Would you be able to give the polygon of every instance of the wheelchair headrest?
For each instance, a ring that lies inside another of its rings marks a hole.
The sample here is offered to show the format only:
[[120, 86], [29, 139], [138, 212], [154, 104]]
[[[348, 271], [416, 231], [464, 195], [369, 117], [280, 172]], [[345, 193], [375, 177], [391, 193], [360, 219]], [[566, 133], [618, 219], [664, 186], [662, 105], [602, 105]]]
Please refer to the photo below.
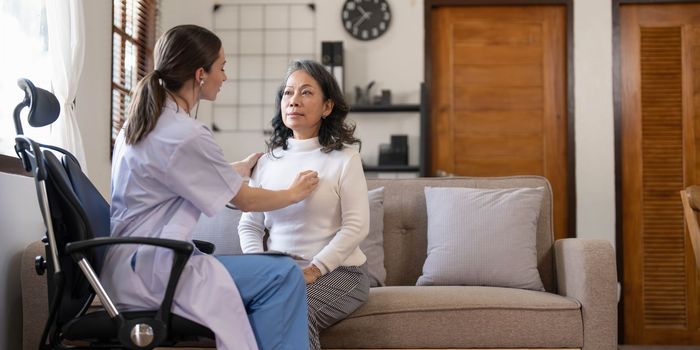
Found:
[[17, 134], [22, 134], [21, 125], [19, 119], [19, 111], [24, 107], [29, 107], [28, 123], [33, 127], [41, 127], [53, 123], [58, 117], [60, 113], [60, 104], [54, 95], [50, 92], [35, 86], [30, 80], [22, 78], [18, 80], [18, 85], [25, 93], [24, 100], [15, 108], [15, 123]]

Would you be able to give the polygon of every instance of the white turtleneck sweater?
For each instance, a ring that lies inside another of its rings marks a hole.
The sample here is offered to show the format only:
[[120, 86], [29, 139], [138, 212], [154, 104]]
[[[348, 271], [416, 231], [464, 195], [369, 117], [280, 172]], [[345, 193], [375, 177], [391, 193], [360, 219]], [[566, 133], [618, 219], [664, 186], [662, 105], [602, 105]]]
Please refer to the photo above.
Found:
[[316, 190], [303, 201], [278, 210], [261, 213], [243, 213], [238, 228], [241, 246], [244, 253], [263, 252], [263, 235], [266, 227], [269, 231], [268, 249], [280, 251], [298, 255], [314, 264], [325, 274], [341, 266], [358, 266], [363, 264], [367, 259], [358, 246], [369, 232], [369, 208], [366, 183], [359, 153], [354, 148], [348, 147], [328, 153], [322, 153], [318, 138], [299, 140], [289, 138], [287, 151], [278, 148], [274, 152], [275, 158], [269, 153], [260, 158], [251, 177], [250, 186], [257, 186], [272, 190], [287, 189], [300, 171], [313, 170], [318, 172], [320, 181]]

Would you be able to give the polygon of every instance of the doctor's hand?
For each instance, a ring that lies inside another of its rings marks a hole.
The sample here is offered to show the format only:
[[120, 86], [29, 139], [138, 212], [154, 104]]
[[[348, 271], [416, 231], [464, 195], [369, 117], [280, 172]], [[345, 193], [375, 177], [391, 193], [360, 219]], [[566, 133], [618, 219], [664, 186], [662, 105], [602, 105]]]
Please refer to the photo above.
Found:
[[293, 203], [296, 203], [304, 199], [312, 193], [319, 183], [318, 172], [310, 170], [300, 172], [295, 179], [288, 189]]
[[258, 160], [264, 153], [257, 152], [250, 155], [243, 160], [231, 163], [232, 168], [242, 177], [250, 177], [253, 168], [256, 164]]

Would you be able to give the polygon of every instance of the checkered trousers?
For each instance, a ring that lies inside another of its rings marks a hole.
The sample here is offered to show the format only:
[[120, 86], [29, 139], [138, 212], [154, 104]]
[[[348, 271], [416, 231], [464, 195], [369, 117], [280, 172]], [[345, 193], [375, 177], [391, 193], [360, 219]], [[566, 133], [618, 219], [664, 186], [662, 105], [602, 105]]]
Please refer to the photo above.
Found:
[[321, 277], [311, 284], [307, 284], [308, 312], [308, 319], [311, 350], [320, 350], [321, 346], [319, 338], [320, 332], [346, 317], [367, 301], [369, 293], [369, 281], [366, 264], [359, 266], [342, 266]]

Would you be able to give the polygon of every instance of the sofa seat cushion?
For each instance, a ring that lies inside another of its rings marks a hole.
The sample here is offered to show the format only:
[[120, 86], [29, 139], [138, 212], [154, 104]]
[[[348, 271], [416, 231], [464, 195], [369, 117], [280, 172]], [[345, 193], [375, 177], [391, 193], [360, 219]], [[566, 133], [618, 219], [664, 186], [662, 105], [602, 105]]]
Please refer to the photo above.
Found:
[[454, 286], [400, 286], [372, 288], [367, 303], [345, 319], [322, 333], [321, 342], [324, 348], [537, 348], [581, 348], [583, 343], [583, 328], [580, 302], [575, 300], [546, 292], [494, 287]]

